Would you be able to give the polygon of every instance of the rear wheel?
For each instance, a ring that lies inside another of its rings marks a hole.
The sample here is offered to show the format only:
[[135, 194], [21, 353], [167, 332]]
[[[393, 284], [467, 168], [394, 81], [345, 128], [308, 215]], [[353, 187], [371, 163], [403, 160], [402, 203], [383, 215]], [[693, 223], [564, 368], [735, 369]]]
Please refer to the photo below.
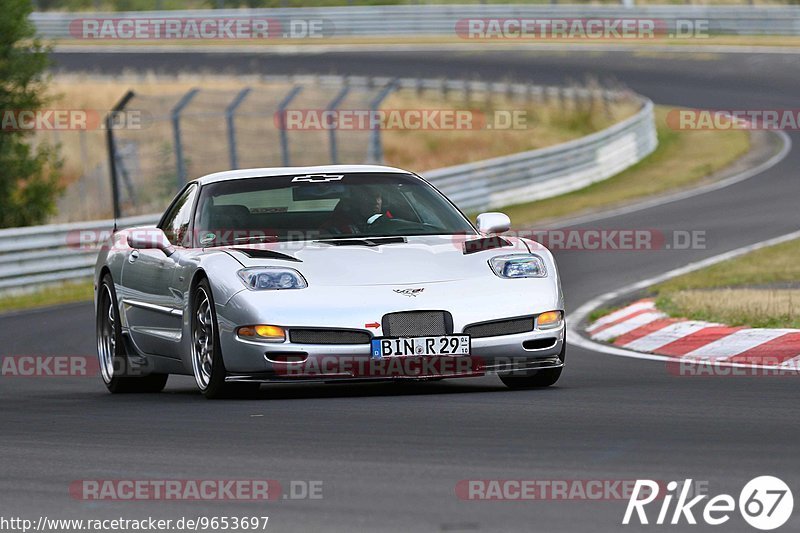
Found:
[[[554, 384], [559, 380], [563, 367], [558, 368], [552, 368], [535, 371], [529, 374], [520, 376], [500, 376], [501, 381], [508, 387], [512, 389], [522, 389], [541, 388], [548, 387]], [[562, 363], [564, 362], [566, 353], [566, 335], [565, 333], [562, 349], [559, 354], [559, 358]]]
[[253, 394], [259, 389], [259, 383], [226, 383], [225, 379], [227, 375], [223, 360], [220, 346], [218, 324], [216, 317], [213, 296], [207, 278], [199, 282], [192, 299], [192, 318], [191, 322], [192, 344], [192, 352], [191, 357], [194, 376], [199, 389], [207, 399], [211, 399], [246, 396]]
[[110, 275], [106, 274], [102, 279], [98, 289], [98, 296], [96, 326], [97, 347], [101, 377], [108, 390], [112, 393], [153, 393], [162, 391], [168, 381], [168, 374], [151, 374], [140, 376], [131, 376], [132, 371], [121, 338], [121, 327], [116, 296], [113, 281]]

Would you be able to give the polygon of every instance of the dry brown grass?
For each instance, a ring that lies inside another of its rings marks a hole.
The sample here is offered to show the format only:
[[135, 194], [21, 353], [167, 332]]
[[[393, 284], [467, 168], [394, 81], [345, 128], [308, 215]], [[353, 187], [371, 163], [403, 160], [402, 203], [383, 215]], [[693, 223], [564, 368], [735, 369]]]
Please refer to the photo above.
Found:
[[[53, 108], [97, 110], [102, 116], [131, 88], [139, 95], [129, 104], [129, 109], [143, 111], [160, 119], [140, 132], [120, 132], [117, 139], [128, 139], [136, 145], [139, 163], [134, 178], [140, 196], [137, 200], [138, 212], [160, 210], [164, 196], [170, 196], [176, 184], [169, 110], [183, 93], [199, 86], [203, 90], [192, 103], [194, 110], [216, 109], [215, 118], [182, 118], [183, 143], [186, 148], [188, 175], [192, 177], [229, 168], [226, 128], [222, 115], [224, 108], [244, 86], [254, 89], [236, 116], [240, 168], [280, 165], [280, 140], [273, 113], [277, 103], [288, 90], [289, 85], [266, 81], [256, 76], [230, 77], [207, 74], [183, 74], [176, 76], [157, 76], [149, 74], [106, 77], [61, 74], [53, 79]], [[445, 99], [436, 91], [417, 92], [405, 90], [393, 94], [384, 102], [383, 109], [467, 109], [480, 111], [490, 118], [496, 110], [523, 112], [527, 120], [525, 129], [507, 130], [486, 129], [429, 131], [388, 129], [382, 132], [385, 160], [389, 164], [421, 171], [529, 150], [570, 140], [603, 128], [632, 114], [637, 106], [627, 99], [607, 105], [600, 100], [554, 99], [543, 101], [494, 97], [488, 101], [479, 93], [468, 104], [460, 93], [452, 93]], [[107, 158], [105, 131], [40, 132], [37, 139], [60, 143], [65, 162], [63, 179], [68, 188], [89, 172], [96, 176], [90, 185], [73, 186], [61, 203], [58, 221], [77, 220], [110, 215], [106, 189], [98, 192], [106, 211], [92, 215], [93, 207], [84, 205], [87, 195], [99, 187], [107, 188], [105, 181]], [[290, 131], [291, 163], [295, 165], [330, 163], [327, 131]], [[368, 131], [338, 131], [339, 144], [344, 154], [339, 160], [343, 163], [363, 163], [367, 156]], [[329, 88], [307, 86], [291, 107], [305, 109], [324, 109], [337, 91]], [[352, 90], [342, 109], [367, 109], [369, 99]]]
[[656, 106], [656, 120], [659, 142], [657, 149], [644, 160], [609, 179], [595, 183], [585, 188], [556, 197], [533, 202], [505, 207], [501, 210], [508, 214], [515, 226], [532, 225], [556, 218], [582, 214], [623, 205], [631, 201], [677, 189], [696, 185], [715, 172], [726, 167], [748, 151], [750, 146], [748, 133], [740, 130], [710, 131], [674, 131], [667, 126], [665, 118], [669, 108]]
[[800, 291], [797, 287], [800, 276], [800, 263], [796, 260], [800, 254], [800, 239], [755, 251], [738, 258], [720, 263], [661, 283], [651, 288], [657, 296], [657, 305], [671, 315], [736, 325], [747, 325], [755, 327], [789, 327], [800, 328]]
[[445, 99], [433, 94], [420, 97], [408, 90], [392, 95], [383, 107], [387, 109], [467, 109], [475, 112], [475, 117], [486, 117], [490, 123], [495, 113], [513, 111], [526, 119], [524, 129], [506, 129], [484, 128], [468, 130], [401, 130], [391, 129], [383, 132], [386, 159], [389, 164], [419, 170], [428, 170], [541, 148], [565, 142], [605, 128], [635, 113], [639, 106], [633, 101], [625, 100], [612, 104], [607, 112], [601, 100], [577, 100], [538, 102], [529, 102], [519, 99], [496, 97], [489, 102], [480, 100], [469, 103]]
[[669, 295], [669, 311], [676, 315], [715, 321], [733, 326], [744, 325], [755, 326], [800, 327], [800, 289], [726, 289], [678, 291]]

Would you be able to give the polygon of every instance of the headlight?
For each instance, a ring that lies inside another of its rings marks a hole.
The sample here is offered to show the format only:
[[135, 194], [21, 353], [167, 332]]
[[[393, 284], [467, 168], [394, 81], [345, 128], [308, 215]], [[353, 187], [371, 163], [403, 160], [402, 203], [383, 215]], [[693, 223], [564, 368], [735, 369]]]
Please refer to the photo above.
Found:
[[495, 274], [502, 278], [540, 278], [548, 276], [546, 270], [543, 259], [537, 255], [529, 254], [514, 254], [510, 255], [498, 256], [489, 260], [490, 265]]
[[237, 273], [249, 290], [271, 290], [294, 289], [306, 288], [308, 285], [306, 281], [300, 273], [294, 269], [279, 267], [256, 267], [241, 270]]

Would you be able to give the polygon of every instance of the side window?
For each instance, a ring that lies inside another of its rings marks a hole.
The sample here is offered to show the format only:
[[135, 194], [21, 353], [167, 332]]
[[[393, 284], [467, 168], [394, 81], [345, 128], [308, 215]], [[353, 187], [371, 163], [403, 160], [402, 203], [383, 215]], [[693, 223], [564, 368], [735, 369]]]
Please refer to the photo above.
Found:
[[197, 192], [197, 186], [193, 185], [183, 193], [176, 203], [172, 207], [162, 223], [161, 228], [172, 245], [182, 246], [189, 246], [191, 242], [189, 233], [189, 229], [191, 218], [191, 212]]

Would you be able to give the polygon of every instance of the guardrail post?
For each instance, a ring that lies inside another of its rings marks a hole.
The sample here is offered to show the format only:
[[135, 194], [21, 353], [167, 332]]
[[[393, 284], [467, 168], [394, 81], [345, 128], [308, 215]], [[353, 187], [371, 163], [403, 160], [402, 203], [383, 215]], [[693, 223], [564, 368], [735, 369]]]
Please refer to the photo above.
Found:
[[286, 167], [290, 166], [290, 157], [288, 141], [288, 136], [285, 112], [288, 106], [291, 102], [303, 89], [303, 87], [299, 85], [295, 85], [278, 105], [278, 113], [280, 125], [280, 136], [282, 160], [282, 164]]
[[114, 136], [114, 118], [116, 114], [121, 112], [129, 102], [135, 95], [134, 91], [129, 90], [125, 94], [117, 103], [107, 115], [105, 119], [107, 147], [109, 159], [109, 167], [112, 195], [113, 211], [115, 220], [120, 217], [120, 204], [119, 189], [117, 177], [116, 147]]
[[[383, 162], [383, 154], [382, 147], [380, 125], [371, 130], [370, 137], [368, 159], [369, 162], [378, 164]], [[373, 100], [370, 105], [370, 112], [375, 113], [383, 102], [396, 88], [398, 81], [397, 77], [385, 85], [383, 88]]]
[[[346, 82], [339, 92], [329, 104], [326, 109], [328, 111], [335, 111], [346, 97], [350, 90], [350, 86]], [[331, 164], [338, 164], [339, 160], [338, 155], [338, 149], [336, 137], [336, 128], [329, 128], [329, 137], [331, 160]]]
[[241, 105], [252, 89], [248, 87], [241, 90], [234, 99], [227, 107], [225, 111], [229, 146], [229, 156], [231, 169], [238, 169], [237, 146], [234, 119], [236, 110]]
[[174, 145], [176, 163], [178, 186], [180, 189], [186, 182], [186, 170], [183, 155], [183, 149], [181, 140], [180, 121], [180, 114], [183, 110], [197, 94], [200, 90], [195, 88], [188, 91], [173, 108], [171, 112], [171, 118], [173, 127]]

